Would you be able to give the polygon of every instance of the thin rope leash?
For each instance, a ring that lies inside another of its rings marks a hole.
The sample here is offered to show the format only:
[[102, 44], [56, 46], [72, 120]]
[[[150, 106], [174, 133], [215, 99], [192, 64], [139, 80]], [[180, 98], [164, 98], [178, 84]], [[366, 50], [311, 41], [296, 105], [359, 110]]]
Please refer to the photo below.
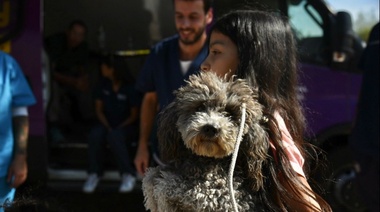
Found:
[[240, 125], [236, 143], [234, 149], [233, 155], [232, 156], [232, 160], [229, 169], [228, 176], [229, 186], [229, 190], [231, 201], [233, 207], [235, 212], [238, 212], [238, 209], [234, 193], [233, 184], [233, 175], [239, 148], [242, 138], [243, 131], [246, 117], [246, 104], [244, 103], [242, 103], [242, 113]]

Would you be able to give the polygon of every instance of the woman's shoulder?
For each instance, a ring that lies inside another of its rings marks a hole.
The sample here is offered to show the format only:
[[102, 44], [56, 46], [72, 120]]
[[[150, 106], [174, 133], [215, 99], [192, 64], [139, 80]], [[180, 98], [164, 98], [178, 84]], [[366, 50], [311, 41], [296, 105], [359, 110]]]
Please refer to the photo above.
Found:
[[292, 144], [293, 142], [294, 144], [293, 139], [287, 127], [283, 118], [278, 111], [275, 111], [273, 115], [277, 123], [279, 129], [283, 135], [284, 136], [285, 136], [289, 138], [288, 140], [291, 140]]
[[97, 87], [106, 89], [108, 88], [112, 88], [112, 83], [109, 79], [105, 78], [101, 78], [101, 80], [100, 78], [97, 84]]
[[136, 92], [135, 85], [132, 83], [123, 83], [122, 86], [121, 86], [119, 91], [126, 94], [130, 94], [129, 95], [135, 92]]
[[284, 148], [286, 154], [293, 168], [296, 172], [302, 176], [305, 176], [303, 169], [304, 161], [304, 159], [300, 151], [297, 146], [296, 146], [292, 137], [287, 127], [283, 118], [278, 111], [275, 111], [274, 116], [275, 119], [277, 123], [279, 129], [281, 133], [281, 137], [282, 145]]

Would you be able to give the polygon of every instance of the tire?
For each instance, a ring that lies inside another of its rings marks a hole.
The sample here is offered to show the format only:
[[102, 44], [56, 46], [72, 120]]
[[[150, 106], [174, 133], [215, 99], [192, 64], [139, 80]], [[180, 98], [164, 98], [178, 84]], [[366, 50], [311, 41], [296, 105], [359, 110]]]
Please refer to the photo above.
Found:
[[326, 166], [324, 170], [319, 169], [318, 175], [315, 179], [325, 192], [324, 198], [331, 206], [334, 212], [363, 212], [367, 210], [359, 198], [355, 180], [357, 173], [356, 163], [353, 159], [351, 152], [346, 139], [336, 139], [334, 143], [331, 142], [326, 144], [324, 150], [326, 151], [327, 157]]

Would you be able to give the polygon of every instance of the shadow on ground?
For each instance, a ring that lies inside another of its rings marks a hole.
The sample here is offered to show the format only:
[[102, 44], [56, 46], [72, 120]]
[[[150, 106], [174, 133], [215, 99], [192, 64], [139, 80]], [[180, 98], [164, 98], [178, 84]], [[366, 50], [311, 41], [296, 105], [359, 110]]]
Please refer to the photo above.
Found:
[[60, 183], [45, 185], [25, 185], [18, 189], [15, 200], [32, 199], [43, 201], [69, 212], [106, 212], [110, 211], [115, 212], [141, 212], [146, 211], [143, 205], [143, 195], [141, 189], [141, 183], [136, 184], [135, 189], [129, 193], [122, 194], [117, 191], [118, 187], [118, 183], [114, 182], [101, 182], [94, 193], [88, 194], [81, 192], [81, 186], [83, 182], [73, 182], [67, 183], [64, 184]]

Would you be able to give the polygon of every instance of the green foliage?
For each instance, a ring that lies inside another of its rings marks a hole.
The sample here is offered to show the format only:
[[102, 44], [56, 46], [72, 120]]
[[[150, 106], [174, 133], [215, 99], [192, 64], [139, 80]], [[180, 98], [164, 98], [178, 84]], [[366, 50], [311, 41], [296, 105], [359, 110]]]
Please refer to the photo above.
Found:
[[354, 29], [355, 31], [363, 41], [367, 41], [368, 40], [369, 34], [373, 26], [379, 21], [375, 14], [373, 10], [366, 13], [363, 11], [358, 13], [356, 17], [352, 17], [354, 18]]
[[363, 41], [367, 41], [368, 40], [370, 31], [371, 31], [372, 27], [368, 26], [364, 27], [363, 27], [358, 30], [360, 31], [357, 31], [358, 35]]

